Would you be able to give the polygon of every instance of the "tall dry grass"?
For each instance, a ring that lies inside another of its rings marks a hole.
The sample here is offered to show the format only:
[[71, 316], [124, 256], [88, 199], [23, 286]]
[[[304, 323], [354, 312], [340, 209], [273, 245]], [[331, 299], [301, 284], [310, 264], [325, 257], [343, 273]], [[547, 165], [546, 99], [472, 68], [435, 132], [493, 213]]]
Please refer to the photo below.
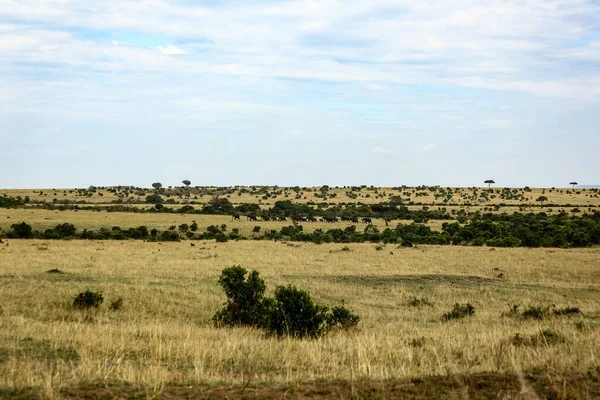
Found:
[[[510, 371], [542, 366], [559, 371], [582, 370], [598, 365], [600, 353], [600, 249], [502, 249], [426, 246], [404, 250], [388, 246], [378, 252], [373, 244], [352, 244], [349, 251], [341, 251], [342, 245], [291, 244], [268, 242], [198, 242], [194, 248], [187, 243], [56, 241], [9, 241], [9, 245], [0, 245], [0, 387], [18, 388], [37, 385], [50, 393], [61, 387], [90, 383], [132, 383], [158, 389], [167, 383], [286, 382], [320, 379], [370, 379], [486, 371]], [[278, 340], [253, 329], [216, 329], [209, 320], [225, 299], [216, 282], [222, 268], [236, 264], [260, 271], [271, 292], [277, 285], [292, 284], [310, 291], [316, 301], [332, 306], [343, 303], [362, 317], [358, 330], [335, 333], [317, 340]], [[540, 321], [501, 317], [511, 304], [577, 306], [584, 312], [583, 316], [553, 317]], [[87, 288], [104, 292], [105, 302], [98, 311], [79, 311], [69, 307], [74, 296]], [[547, 328], [565, 337], [565, 342], [516, 347], [510, 340], [515, 334], [532, 335]], [[474, 304], [476, 316], [446, 323], [440, 317], [457, 302]], [[410, 297], [427, 298], [433, 306], [413, 307], [408, 304]], [[122, 296], [125, 308], [111, 312], [108, 304]], [[60, 269], [64, 274], [46, 273], [51, 268]]]

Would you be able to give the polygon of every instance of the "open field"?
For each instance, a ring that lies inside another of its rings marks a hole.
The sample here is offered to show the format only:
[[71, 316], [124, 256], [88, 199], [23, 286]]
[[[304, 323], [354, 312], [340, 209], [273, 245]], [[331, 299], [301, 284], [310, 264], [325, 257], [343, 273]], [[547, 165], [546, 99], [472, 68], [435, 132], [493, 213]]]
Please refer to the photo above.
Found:
[[[298, 188], [261, 187], [197, 188], [163, 188], [160, 192], [164, 199], [179, 203], [206, 204], [216, 195], [223, 196], [234, 204], [259, 204], [264, 206], [273, 205], [276, 201], [289, 200], [301, 204], [312, 202], [318, 203], [325, 201], [332, 204], [345, 203], [357, 203], [372, 204], [390, 201], [393, 197], [400, 198], [406, 203], [443, 205], [447, 203], [463, 205], [467, 203], [491, 206], [498, 204], [539, 204], [536, 200], [541, 196], [548, 197], [544, 203], [549, 205], [600, 206], [600, 195], [596, 189], [546, 188], [530, 188], [532, 189], [492, 187], [492, 193], [487, 187], [469, 188], [452, 188], [434, 187], [428, 188], [424, 187], [389, 188], [366, 187], [362, 188], [341, 187], [333, 187], [323, 192], [318, 187]], [[99, 189], [92, 191], [71, 188], [69, 189], [0, 189], [0, 196], [27, 197], [33, 202], [71, 201], [89, 204], [144, 203], [146, 197], [154, 192], [152, 189]]]
[[[143, 225], [149, 228], [156, 228], [160, 230], [165, 230], [174, 225], [197, 223], [202, 230], [211, 225], [220, 226], [226, 223], [228, 230], [238, 228], [241, 235], [252, 238], [254, 226], [260, 226], [262, 231], [273, 229], [279, 230], [283, 227], [291, 225], [293, 221], [248, 221], [244, 216], [240, 220], [234, 221], [231, 216], [223, 215], [144, 213], [99, 212], [82, 210], [78, 211], [68, 210], [64, 211], [37, 209], [0, 209], [0, 229], [8, 231], [12, 224], [25, 221], [35, 229], [42, 231], [48, 229], [65, 222], [73, 224], [79, 229], [90, 229], [97, 230], [103, 227], [108, 228], [119, 226], [124, 229], [137, 227]], [[352, 225], [352, 222], [340, 222], [335, 223], [317, 222], [303, 224], [304, 229], [309, 232], [319, 229], [344, 228]], [[431, 220], [426, 223], [433, 229], [439, 230], [444, 222], [453, 222], [444, 220]], [[372, 223], [380, 229], [385, 229], [385, 221], [381, 219], [374, 219]], [[399, 223], [411, 223], [412, 221], [395, 220], [390, 226], [395, 226]], [[359, 227], [364, 228], [364, 224], [360, 223]]]
[[[324, 245], [245, 241], [216, 244], [212, 241], [189, 243], [154, 243], [135, 241], [59, 241], [11, 240], [0, 246], [0, 386], [2, 390], [32, 388], [49, 397], [60, 394], [77, 396], [79, 388], [116, 387], [123, 397], [128, 395], [124, 383], [152, 394], [180, 385], [205, 385], [209, 387], [289, 385], [311, 382], [359, 381], [376, 382], [444, 376], [469, 376], [483, 372], [497, 376], [535, 369], [546, 371], [542, 376], [589, 376], [590, 368], [598, 368], [600, 353], [600, 249], [494, 249], [477, 247], [421, 246], [414, 248], [387, 247], [377, 252], [374, 244], [352, 244], [347, 252], [338, 244]], [[216, 329], [209, 320], [226, 299], [216, 282], [222, 268], [236, 264], [259, 271], [272, 291], [276, 285], [292, 284], [309, 290], [318, 302], [331, 306], [344, 304], [363, 318], [357, 330], [334, 333], [317, 340], [278, 340], [251, 329]], [[584, 313], [572, 316], [550, 316], [540, 321], [500, 316], [514, 304], [579, 308]], [[87, 288], [104, 292], [105, 302], [98, 311], [76, 311], [69, 306], [74, 296]], [[446, 322], [441, 318], [456, 302], [473, 304], [476, 315], [461, 320]], [[519, 342], [514, 336], [538, 338], [541, 330], [550, 330], [555, 336], [544, 336], [544, 340]], [[433, 304], [416, 307], [408, 305], [409, 297], [426, 298]], [[108, 305], [119, 296], [125, 300], [123, 310], [111, 311]], [[45, 272], [53, 268], [58, 268], [65, 274]]]

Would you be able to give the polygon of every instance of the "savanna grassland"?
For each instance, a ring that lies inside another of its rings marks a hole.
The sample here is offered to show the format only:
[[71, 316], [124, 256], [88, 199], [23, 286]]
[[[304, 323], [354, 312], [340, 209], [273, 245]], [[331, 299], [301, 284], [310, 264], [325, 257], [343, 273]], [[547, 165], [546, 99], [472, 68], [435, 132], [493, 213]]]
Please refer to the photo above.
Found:
[[[246, 239], [221, 242], [185, 238], [174, 242], [146, 240], [76, 240], [4, 239], [0, 246], [0, 397], [77, 398], [81, 397], [246, 398], [598, 398], [600, 394], [600, 247], [546, 248], [430, 245], [401, 246], [396, 243], [315, 243], [251, 239], [257, 224], [262, 230], [279, 229], [291, 222], [232, 220], [232, 215], [118, 212], [46, 208], [31, 204], [0, 209], [0, 233], [23, 220], [40, 232], [67, 221], [81, 230], [144, 225], [161, 229], [196, 222], [202, 231], [209, 225], [227, 225], [227, 233], [236, 227]], [[271, 294], [276, 286], [290, 284], [309, 291], [316, 302], [330, 307], [344, 305], [362, 318], [356, 328], [331, 332], [317, 339], [276, 338], [252, 328], [215, 328], [211, 318], [227, 299], [217, 281], [223, 268], [234, 265], [258, 270]], [[538, 212], [550, 204], [581, 209], [598, 206], [597, 192], [561, 189], [553, 199], [549, 189], [523, 193]], [[102, 292], [105, 302], [97, 309], [82, 310], [72, 307], [74, 296], [87, 289]], [[457, 304], [471, 304], [475, 313], [461, 318], [443, 318]], [[380, 218], [372, 221], [380, 229], [413, 221], [387, 221]], [[5, 191], [11, 197], [33, 196], [41, 190]], [[333, 224], [320, 222], [304, 223], [305, 230], [325, 229]], [[492, 212], [517, 212], [522, 198], [509, 205]], [[183, 193], [172, 207], [187, 205], [194, 196]], [[437, 231], [446, 220], [423, 221]], [[104, 204], [116, 192], [108, 192], [92, 205]], [[239, 190], [229, 195], [259, 199]], [[454, 194], [455, 207], [468, 207]], [[489, 199], [490, 204], [476, 201], [477, 207], [489, 207], [496, 199]], [[536, 204], [536, 198], [547, 195], [544, 206]], [[386, 196], [388, 202], [392, 189], [377, 189]], [[333, 225], [344, 228], [354, 224], [340, 221]], [[358, 202], [353, 193], [343, 202]], [[338, 200], [349, 190], [339, 190]]]

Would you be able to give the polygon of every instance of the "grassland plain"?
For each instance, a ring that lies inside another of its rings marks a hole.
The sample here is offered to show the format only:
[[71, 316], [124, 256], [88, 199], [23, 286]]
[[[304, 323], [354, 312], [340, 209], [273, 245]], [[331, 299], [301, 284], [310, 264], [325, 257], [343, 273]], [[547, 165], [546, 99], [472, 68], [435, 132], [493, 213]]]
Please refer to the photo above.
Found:
[[[412, 201], [416, 203], [444, 205], [444, 198], [450, 204], [481, 204], [487, 206], [502, 204], [541, 204], [536, 200], [541, 196], [546, 196], [545, 205], [564, 205], [569, 204], [580, 207], [596, 206], [600, 205], [600, 195], [597, 190], [589, 189], [553, 188], [533, 188], [529, 189], [493, 187], [491, 192], [487, 187], [471, 188], [418, 187], [390, 188], [365, 187], [361, 189], [348, 187], [333, 187], [323, 192], [319, 187], [300, 188], [266, 187], [241, 187], [219, 188], [212, 187], [190, 188], [164, 188], [160, 193], [165, 200], [171, 199], [175, 202], [185, 204], [190, 203], [205, 204], [218, 195], [226, 198], [234, 204], [248, 203], [268, 206], [282, 200], [289, 200], [301, 204], [312, 202], [318, 203], [325, 201], [332, 204], [360, 202], [366, 204], [372, 204], [389, 201], [394, 197], [401, 197], [405, 203]], [[146, 196], [156, 191], [149, 189], [123, 187], [119, 189], [96, 189], [92, 192], [84, 189], [0, 189], [0, 196], [27, 197], [33, 202], [46, 202], [61, 201], [80, 202], [88, 204], [144, 203]]]
[[[392, 397], [413, 391], [415, 396], [451, 391], [460, 399], [478, 384], [473, 377], [490, 375], [488, 395], [499, 395], [492, 382], [505, 382], [504, 397], [531, 398], [551, 386], [558, 388], [549, 394], [591, 398], [599, 396], [598, 377], [600, 350], [600, 248], [571, 249], [497, 249], [484, 247], [422, 246], [401, 249], [390, 245], [377, 252], [374, 244], [351, 244], [347, 252], [338, 244], [324, 245], [247, 241], [220, 243], [211, 242], [154, 243], [135, 241], [62, 241], [10, 240], [0, 246], [0, 396], [83, 397], [91, 393], [100, 397], [126, 397], [133, 394], [177, 397]], [[331, 306], [344, 304], [363, 318], [357, 330], [334, 333], [317, 340], [279, 340], [252, 329], [216, 329], [210, 319], [226, 299], [216, 283], [221, 269], [236, 264], [259, 270], [271, 291], [278, 285], [292, 284], [309, 290], [318, 302]], [[500, 316], [514, 305], [535, 306], [578, 307], [584, 314], [548, 317], [538, 320]], [[69, 307], [75, 295], [87, 289], [103, 291], [106, 302], [96, 311], [79, 311]], [[461, 320], [445, 322], [441, 316], [459, 302], [473, 304], [476, 315]], [[111, 311], [109, 304], [120, 297], [125, 301], [122, 310]], [[429, 300], [416, 307], [412, 297]], [[538, 387], [544, 379], [549, 382], [544, 388]], [[47, 273], [55, 268], [64, 273]]]

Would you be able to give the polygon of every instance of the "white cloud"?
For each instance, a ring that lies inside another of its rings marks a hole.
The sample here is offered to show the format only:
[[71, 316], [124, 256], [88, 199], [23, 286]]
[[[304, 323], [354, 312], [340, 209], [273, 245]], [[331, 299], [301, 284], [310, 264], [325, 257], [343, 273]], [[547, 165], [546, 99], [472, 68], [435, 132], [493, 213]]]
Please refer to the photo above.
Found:
[[433, 151], [438, 149], [438, 145], [436, 144], [423, 144], [422, 147], [425, 151]]
[[387, 155], [394, 154], [398, 153], [395, 150], [387, 148], [381, 147], [375, 147], [372, 151], [373, 153], [378, 154], [383, 154]]
[[159, 46], [155, 47], [163, 54], [168, 55], [179, 55], [186, 54], [186, 52], [182, 49], [178, 47], [172, 45], [168, 45], [166, 46]]

